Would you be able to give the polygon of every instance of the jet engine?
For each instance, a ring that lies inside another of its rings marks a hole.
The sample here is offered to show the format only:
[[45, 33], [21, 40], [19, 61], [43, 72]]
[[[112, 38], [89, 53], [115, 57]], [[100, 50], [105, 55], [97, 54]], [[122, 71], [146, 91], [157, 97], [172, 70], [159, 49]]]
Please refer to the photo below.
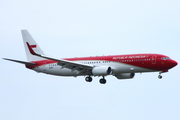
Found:
[[108, 75], [112, 73], [112, 71], [111, 67], [107, 66], [96, 66], [98, 67], [94, 67], [92, 70], [92, 74], [95, 76], [101, 76]]
[[114, 76], [118, 79], [130, 79], [134, 77], [135, 75], [135, 73], [119, 73], [121, 74], [117, 74]]

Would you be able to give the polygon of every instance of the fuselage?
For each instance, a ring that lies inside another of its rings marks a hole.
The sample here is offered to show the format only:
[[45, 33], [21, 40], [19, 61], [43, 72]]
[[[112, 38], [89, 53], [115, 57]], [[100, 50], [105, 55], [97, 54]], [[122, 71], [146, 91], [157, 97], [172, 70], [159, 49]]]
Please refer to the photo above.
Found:
[[[112, 74], [127, 73], [133, 73], [152, 72], [158, 72], [156, 71], [162, 72], [166, 72], [173, 67], [177, 65], [177, 62], [171, 59], [168, 56], [159, 54], [130, 54], [126, 55], [121, 55], [101, 56], [89, 57], [69, 58], [64, 58], [64, 60], [72, 61], [75, 62], [87, 65], [100, 66], [107, 66], [111, 67], [112, 70]], [[62, 76], [77, 76], [88, 75], [83, 72], [79, 72], [78, 70], [67, 69], [69, 68], [63, 67], [58, 65], [58, 62], [50, 60], [42, 60], [38, 61], [30, 61], [33, 63], [37, 63], [34, 65], [26, 65], [27, 68], [34, 70], [38, 72], [55, 75]]]

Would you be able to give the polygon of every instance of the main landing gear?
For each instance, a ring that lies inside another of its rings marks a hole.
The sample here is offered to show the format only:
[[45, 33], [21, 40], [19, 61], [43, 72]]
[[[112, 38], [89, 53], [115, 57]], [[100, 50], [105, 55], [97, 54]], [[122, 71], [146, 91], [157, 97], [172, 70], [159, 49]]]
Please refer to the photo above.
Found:
[[92, 77], [89, 76], [85, 78], [86, 82], [92, 82]]
[[[92, 77], [90, 76], [88, 76], [85, 78], [86, 82], [92, 82]], [[106, 82], [106, 80], [103, 75], [103, 78], [98, 81], [102, 84], [105, 84]]]
[[102, 84], [105, 84], [106, 82], [106, 80], [103, 75], [103, 78], [98, 81]]

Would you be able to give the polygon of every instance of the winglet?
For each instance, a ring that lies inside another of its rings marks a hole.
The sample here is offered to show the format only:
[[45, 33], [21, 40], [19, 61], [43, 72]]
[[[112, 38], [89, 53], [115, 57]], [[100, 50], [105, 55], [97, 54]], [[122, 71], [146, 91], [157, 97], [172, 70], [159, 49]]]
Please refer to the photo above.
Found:
[[27, 41], [26, 43], [31, 54], [35, 55], [39, 55], [38, 54], [34, 52], [34, 51], [31, 47]]

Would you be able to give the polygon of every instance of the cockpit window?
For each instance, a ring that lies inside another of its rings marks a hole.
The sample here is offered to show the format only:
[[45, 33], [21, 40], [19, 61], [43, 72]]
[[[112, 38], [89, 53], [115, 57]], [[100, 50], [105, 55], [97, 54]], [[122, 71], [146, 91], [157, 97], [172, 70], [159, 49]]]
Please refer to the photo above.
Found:
[[161, 59], [163, 60], [172, 59], [168, 57], [163, 57]]

